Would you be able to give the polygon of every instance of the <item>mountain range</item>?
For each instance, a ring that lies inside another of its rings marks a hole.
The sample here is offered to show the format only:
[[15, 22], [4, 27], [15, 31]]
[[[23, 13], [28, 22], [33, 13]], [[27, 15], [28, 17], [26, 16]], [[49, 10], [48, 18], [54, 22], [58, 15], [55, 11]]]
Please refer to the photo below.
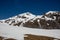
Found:
[[9, 25], [21, 27], [21, 26], [30, 28], [34, 28], [45, 29], [60, 29], [60, 12], [58, 11], [51, 11], [47, 12], [42, 15], [35, 15], [29, 12], [23, 13], [9, 18], [8, 19], [0, 20], [0, 23], [4, 24], [2, 23], [4, 23]]

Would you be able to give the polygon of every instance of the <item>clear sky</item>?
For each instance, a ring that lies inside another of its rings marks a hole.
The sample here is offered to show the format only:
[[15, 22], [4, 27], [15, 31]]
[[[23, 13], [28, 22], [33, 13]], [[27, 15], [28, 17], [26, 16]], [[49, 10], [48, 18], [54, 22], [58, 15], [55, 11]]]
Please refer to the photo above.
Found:
[[4, 19], [9, 17], [14, 16], [18, 14], [26, 12], [30, 12], [34, 14], [39, 15], [49, 11], [60, 11], [60, 0], [0, 0], [0, 19]]

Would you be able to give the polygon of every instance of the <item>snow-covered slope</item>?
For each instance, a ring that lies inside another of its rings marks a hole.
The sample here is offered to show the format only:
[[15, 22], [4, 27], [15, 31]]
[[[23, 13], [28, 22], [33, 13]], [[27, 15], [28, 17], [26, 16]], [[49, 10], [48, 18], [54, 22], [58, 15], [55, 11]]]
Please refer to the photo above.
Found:
[[24, 34], [31, 34], [41, 36], [46, 36], [55, 38], [60, 39], [60, 30], [57, 29], [55, 30], [52, 29], [52, 30], [38, 29], [28, 28], [22, 27], [18, 27], [10, 26], [6, 24], [0, 24], [0, 36], [8, 38], [13, 38], [19, 40], [24, 40]]

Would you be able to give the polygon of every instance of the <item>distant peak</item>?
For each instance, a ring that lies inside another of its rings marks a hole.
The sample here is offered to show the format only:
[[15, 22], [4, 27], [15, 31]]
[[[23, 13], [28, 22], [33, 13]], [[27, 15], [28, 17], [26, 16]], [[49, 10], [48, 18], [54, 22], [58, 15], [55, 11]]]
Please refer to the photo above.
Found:
[[49, 14], [53, 14], [59, 12], [57, 11], [50, 11], [46, 13], [46, 15]]
[[21, 16], [28, 17], [33, 17], [31, 16], [35, 17], [35, 15], [34, 15], [30, 12], [26, 12], [18, 15], [19, 16], [23, 17]]
[[18, 15], [34, 15], [30, 12], [26, 12], [24, 13]]

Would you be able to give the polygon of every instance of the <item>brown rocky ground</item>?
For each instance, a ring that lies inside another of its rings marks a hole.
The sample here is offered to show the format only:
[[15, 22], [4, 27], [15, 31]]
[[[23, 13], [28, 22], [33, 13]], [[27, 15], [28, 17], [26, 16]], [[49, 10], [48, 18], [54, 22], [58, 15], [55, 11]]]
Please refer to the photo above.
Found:
[[42, 36], [33, 35], [29, 34], [25, 34], [26, 37], [24, 37], [24, 40], [60, 40], [60, 39], [56, 39], [52, 37]]
[[0, 36], [0, 40], [17, 40], [13, 38], [7, 38], [5, 39], [4, 37]]

